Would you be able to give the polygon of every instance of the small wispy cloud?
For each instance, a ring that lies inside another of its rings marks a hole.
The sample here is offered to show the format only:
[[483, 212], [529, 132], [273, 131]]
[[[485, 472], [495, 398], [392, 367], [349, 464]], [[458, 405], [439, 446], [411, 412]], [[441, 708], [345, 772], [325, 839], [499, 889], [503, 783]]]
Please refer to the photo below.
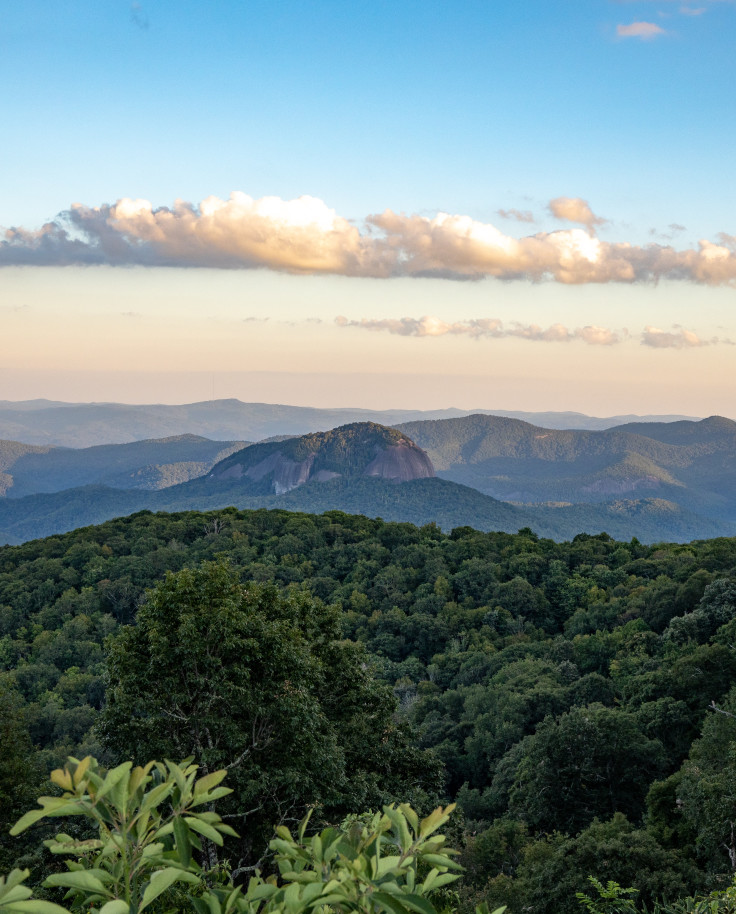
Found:
[[619, 24], [616, 29], [616, 33], [619, 38], [634, 38], [646, 41], [653, 39], [666, 34], [666, 30], [654, 23], [643, 21], [637, 21], [627, 25]]
[[592, 325], [574, 328], [567, 327], [561, 323], [555, 323], [545, 327], [535, 324], [512, 322], [506, 324], [498, 318], [476, 319], [448, 322], [434, 316], [375, 319], [364, 318], [359, 320], [338, 316], [334, 322], [340, 327], [387, 333], [405, 337], [421, 337], [464, 336], [479, 341], [485, 339], [520, 339], [533, 342], [554, 343], [570, 343], [578, 341], [591, 346], [611, 347], [629, 340], [639, 340], [640, 344], [655, 349], [691, 349], [717, 345], [735, 345], [730, 339], [716, 336], [706, 339], [700, 336], [694, 331], [675, 325], [669, 331], [650, 325], [645, 327], [641, 334], [630, 334], [626, 327], [619, 330]]
[[550, 201], [548, 208], [550, 212], [555, 218], [584, 225], [592, 232], [594, 226], [605, 224], [609, 221], [594, 214], [587, 201], [581, 198], [559, 197]]
[[705, 340], [692, 330], [687, 330], [676, 325], [670, 332], [653, 326], [647, 326], [641, 336], [641, 344], [655, 349], [682, 349], [699, 348], [716, 344], [734, 345], [731, 340], [714, 337]]
[[682, 5], [679, 10], [681, 14], [693, 17], [700, 16], [706, 12], [706, 7], [699, 7], [695, 8]]
[[498, 215], [505, 219], [511, 220], [524, 223], [533, 223], [536, 221], [532, 212], [530, 211], [521, 211], [513, 208], [511, 209], [500, 209], [496, 211]]
[[650, 235], [657, 238], [668, 241], [672, 241], [679, 234], [686, 231], [686, 226], [676, 223], [672, 223], [667, 226], [668, 231], [662, 231], [656, 228], [650, 229]]
[[425, 337], [438, 337], [448, 335], [463, 335], [476, 340], [487, 339], [517, 338], [532, 341], [566, 343], [578, 340], [591, 345], [611, 346], [621, 341], [628, 334], [625, 330], [618, 333], [609, 329], [590, 325], [580, 328], [570, 329], [559, 323], [553, 324], [546, 328], [533, 324], [525, 325], [514, 321], [507, 326], [498, 318], [448, 322], [433, 316], [424, 316], [419, 318], [381, 319], [366, 319], [356, 320], [338, 316], [335, 321], [338, 326], [345, 328], [356, 328], [377, 332], [385, 332], [402, 336]]

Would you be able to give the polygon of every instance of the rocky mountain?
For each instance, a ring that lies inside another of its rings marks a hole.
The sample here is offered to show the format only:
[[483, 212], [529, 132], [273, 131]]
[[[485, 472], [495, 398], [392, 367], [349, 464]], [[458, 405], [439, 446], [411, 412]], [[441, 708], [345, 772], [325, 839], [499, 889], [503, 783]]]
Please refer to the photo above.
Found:
[[230, 506], [316, 512], [335, 510], [421, 524], [434, 523], [446, 530], [461, 526], [513, 532], [525, 527], [557, 540], [570, 539], [580, 532], [606, 533], [626, 540], [634, 536], [645, 542], [664, 540], [682, 541], [732, 534], [736, 529], [733, 524], [702, 516], [663, 498], [618, 499], [607, 504], [568, 504], [525, 506], [511, 504], [447, 479], [435, 478], [430, 459], [404, 432], [364, 422], [309, 436], [262, 443], [238, 450], [216, 464], [205, 476], [159, 490], [121, 489], [93, 484], [54, 493], [0, 499], [0, 542], [16, 543], [65, 531], [145, 509], [152, 511], [206, 510]]
[[633, 423], [602, 431], [554, 430], [507, 418], [479, 415], [441, 421], [402, 424], [398, 427], [428, 452], [440, 477], [470, 486], [496, 498], [521, 504], [603, 504], [628, 499], [657, 499], [672, 503], [687, 511], [729, 523], [736, 522], [736, 422], [722, 417], [666, 423]]
[[256, 444], [234, 454], [217, 464], [208, 475], [209, 482], [239, 479], [252, 494], [283, 494], [310, 481], [323, 482], [340, 477], [376, 477], [398, 483], [435, 476], [434, 469], [427, 455], [409, 438], [399, 431], [370, 422], [350, 424], [327, 432], [309, 434], [298, 438]]
[[352, 408], [324, 409], [260, 403], [245, 403], [235, 399], [223, 399], [180, 405], [151, 404], [137, 405], [113, 403], [67, 403], [46, 400], [0, 401], [0, 438], [21, 441], [36, 445], [51, 445], [77, 448], [191, 434], [223, 441], [233, 440], [258, 441], [278, 435], [298, 436], [355, 422], [370, 421], [389, 426], [411, 421], [445, 419], [477, 413], [510, 416], [550, 428], [606, 428], [632, 421], [661, 421], [688, 417], [674, 416], [619, 416], [600, 418], [572, 412], [553, 412], [533, 413], [454, 409], [428, 410], [372, 410]]

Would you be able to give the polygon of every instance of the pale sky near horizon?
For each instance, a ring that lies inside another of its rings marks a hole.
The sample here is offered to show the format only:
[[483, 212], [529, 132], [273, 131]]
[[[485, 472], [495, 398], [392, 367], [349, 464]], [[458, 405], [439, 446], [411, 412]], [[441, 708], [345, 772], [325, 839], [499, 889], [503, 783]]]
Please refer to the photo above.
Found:
[[3, 11], [0, 32], [4, 141], [0, 156], [0, 400], [42, 397], [74, 401], [183, 402], [219, 397], [320, 406], [576, 410], [594, 414], [671, 413], [736, 415], [736, 188], [733, 173], [736, 3], [731, 0], [597, 0], [511, 4], [402, 0], [198, 2], [191, 0], [26, 0]]

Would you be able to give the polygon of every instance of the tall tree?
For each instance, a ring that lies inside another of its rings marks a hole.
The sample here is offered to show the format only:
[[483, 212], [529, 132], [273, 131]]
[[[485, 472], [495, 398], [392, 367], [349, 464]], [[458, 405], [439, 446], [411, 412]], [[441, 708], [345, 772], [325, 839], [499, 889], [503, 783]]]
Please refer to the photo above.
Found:
[[225, 812], [244, 839], [238, 851], [244, 865], [255, 861], [266, 845], [272, 823], [300, 819], [307, 806], [315, 806], [322, 819], [396, 798], [421, 800], [422, 788], [436, 780], [437, 765], [428, 756], [412, 749], [394, 721], [395, 701], [389, 688], [373, 680], [362, 648], [340, 638], [337, 612], [302, 592], [284, 595], [274, 587], [241, 583], [236, 573], [224, 564], [209, 563], [170, 575], [150, 592], [138, 615], [138, 625], [123, 627], [109, 645], [107, 702], [100, 729], [103, 741], [120, 759], [177, 758], [193, 755], [206, 770], [227, 769], [234, 793]]

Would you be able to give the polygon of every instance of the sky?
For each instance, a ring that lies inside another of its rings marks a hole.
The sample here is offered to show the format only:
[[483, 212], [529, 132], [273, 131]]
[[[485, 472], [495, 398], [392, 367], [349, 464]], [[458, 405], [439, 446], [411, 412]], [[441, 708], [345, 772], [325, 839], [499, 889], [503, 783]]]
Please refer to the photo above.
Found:
[[26, 0], [0, 5], [0, 114], [0, 398], [173, 403], [224, 397], [319, 406], [576, 410], [596, 415], [664, 413], [736, 416], [736, 183], [733, 179], [736, 4], [733, 0], [535, 0], [531, 2], [307, 0]]

